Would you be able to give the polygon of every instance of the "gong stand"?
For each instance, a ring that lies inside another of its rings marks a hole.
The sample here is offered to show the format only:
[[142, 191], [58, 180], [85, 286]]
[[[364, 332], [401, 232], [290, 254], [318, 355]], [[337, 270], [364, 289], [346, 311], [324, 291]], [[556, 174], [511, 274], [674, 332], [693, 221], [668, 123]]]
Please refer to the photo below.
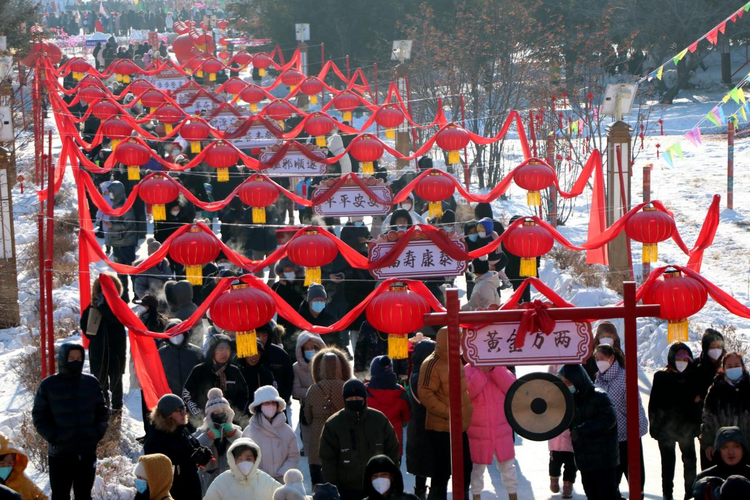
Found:
[[[642, 317], [659, 317], [660, 305], [638, 305], [636, 298], [636, 282], [624, 282], [622, 305], [598, 307], [552, 308], [546, 310], [554, 321], [563, 320], [580, 321], [624, 318], [624, 332], [626, 359], [626, 389], [629, 486], [630, 498], [640, 498], [642, 494], [640, 460], [641, 449], [639, 432], [637, 318]], [[461, 376], [461, 363], [459, 351], [461, 325], [480, 324], [484, 325], [501, 322], [520, 322], [526, 309], [461, 312], [457, 289], [453, 288], [446, 291], [446, 312], [429, 313], [425, 315], [425, 324], [439, 326], [446, 325], [448, 330], [448, 348], [450, 407], [450, 425], [453, 499], [464, 500], [464, 482], [470, 478], [464, 478], [463, 470]]]

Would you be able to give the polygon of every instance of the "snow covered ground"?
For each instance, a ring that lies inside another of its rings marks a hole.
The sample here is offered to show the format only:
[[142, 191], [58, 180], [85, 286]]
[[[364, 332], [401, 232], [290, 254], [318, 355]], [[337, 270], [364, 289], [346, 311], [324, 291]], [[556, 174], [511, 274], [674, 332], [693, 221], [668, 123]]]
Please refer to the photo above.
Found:
[[[663, 201], [675, 214], [677, 225], [687, 245], [691, 247], [699, 232], [713, 194], [726, 192], [726, 142], [724, 136], [705, 136], [705, 145], [696, 151], [681, 135], [692, 128], [727, 92], [717, 82], [715, 65], [710, 65], [708, 73], [699, 73], [694, 80], [699, 88], [694, 93], [683, 93], [671, 107], [655, 106], [654, 119], [663, 118], [666, 137], [647, 137], [643, 154], [636, 161], [632, 192], [634, 203], [641, 199], [642, 165], [653, 161], [656, 165], [652, 175], [652, 199]], [[720, 226], [713, 246], [706, 252], [702, 272], [704, 276], [747, 305], [750, 301], [750, 179], [747, 173], [749, 165], [750, 141], [738, 139], [735, 146], [735, 210], [727, 210], [724, 199]], [[34, 316], [34, 297], [38, 295], [38, 279], [33, 265], [19, 271], [20, 298], [24, 325], [0, 333], [0, 431], [18, 437], [24, 412], [30, 410], [33, 396], [24, 390], [12, 366], [17, 366], [22, 355], [33, 351], [29, 341], [37, 332], [38, 321]], [[521, 499], [555, 499], [561, 496], [549, 493], [547, 467], [547, 442], [536, 443], [518, 438], [516, 447]], [[665, 323], [655, 320], [639, 321], [639, 359], [641, 367], [641, 395], [646, 406], [653, 371], [664, 365], [667, 347]], [[587, 288], [577, 283], [575, 278], [561, 271], [551, 259], [545, 259], [541, 271], [541, 278], [567, 300], [577, 305], [608, 305], [620, 300], [615, 293], [605, 288]], [[28, 184], [23, 196], [17, 186], [14, 190], [14, 202], [17, 243], [20, 255], [35, 241], [37, 204], [35, 195]], [[691, 319], [691, 340], [697, 354], [700, 332], [709, 325], [733, 325], [742, 340], [750, 333], [750, 320], [733, 317], [710, 299], [705, 308]], [[142, 435], [139, 392], [134, 390], [127, 395], [122, 427], [125, 456], [118, 459], [121, 470], [127, 470], [126, 464], [133, 459], [138, 448], [135, 438]], [[661, 498], [660, 460], [656, 442], [646, 435], [643, 440], [646, 462], [646, 498]], [[574, 243], [585, 242], [590, 193], [585, 193], [576, 202], [574, 214], [560, 231]], [[78, 317], [77, 284], [71, 284], [54, 290], [55, 320], [68, 318], [75, 325]], [[523, 193], [513, 187], [509, 199], [495, 202], [496, 213], [507, 219], [515, 213], [529, 214]], [[674, 169], [655, 159], [655, 143], [660, 143], [663, 150], [677, 140], [682, 140], [685, 160], [675, 159]], [[120, 486], [100, 480], [96, 489], [97, 498], [131, 498], [134, 491], [132, 481]], [[483, 498], [507, 498], [497, 468], [488, 468]], [[687, 257], [672, 242], [659, 245], [660, 265], [686, 263]], [[67, 195], [57, 215], [75, 207], [75, 190], [69, 174], [63, 187]], [[682, 496], [681, 465], [678, 459], [675, 486], [675, 499]], [[19, 163], [31, 161], [34, 152], [28, 147], [19, 152]], [[44, 486], [47, 479], [32, 468], [29, 472]], [[528, 367], [519, 370], [519, 375], [547, 368]], [[579, 480], [576, 484], [576, 498], [584, 498]], [[293, 424], [297, 422], [300, 407], [293, 406]], [[307, 477], [307, 463], [304, 456], [299, 467]], [[413, 487], [413, 479], [406, 476], [407, 488]], [[640, 248], [634, 243], [633, 255], [640, 255]], [[59, 152], [59, 143], [55, 142], [52, 153]], [[129, 374], [125, 374], [126, 387], [129, 387]], [[736, 108], [731, 102], [727, 108], [732, 111]]]

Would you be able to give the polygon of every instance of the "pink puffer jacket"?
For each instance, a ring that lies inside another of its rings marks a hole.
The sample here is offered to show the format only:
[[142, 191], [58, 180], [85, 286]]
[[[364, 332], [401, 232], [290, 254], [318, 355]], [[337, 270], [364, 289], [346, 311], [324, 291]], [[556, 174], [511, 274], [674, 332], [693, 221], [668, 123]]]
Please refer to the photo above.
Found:
[[471, 398], [474, 410], [471, 423], [468, 432], [472, 462], [476, 464], [491, 464], [493, 460], [493, 455], [497, 454], [499, 463], [515, 458], [512, 430], [505, 416], [504, 407], [505, 396], [510, 387], [517, 378], [505, 367], [497, 367], [486, 373], [467, 364], [465, 370], [468, 391]]

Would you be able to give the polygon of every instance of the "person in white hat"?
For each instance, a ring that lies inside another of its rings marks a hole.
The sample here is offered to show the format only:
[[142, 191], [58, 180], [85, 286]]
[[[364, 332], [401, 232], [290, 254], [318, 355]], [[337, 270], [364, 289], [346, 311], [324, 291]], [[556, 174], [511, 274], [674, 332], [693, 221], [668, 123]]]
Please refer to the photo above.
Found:
[[256, 390], [254, 398], [249, 410], [252, 415], [250, 422], [241, 436], [251, 438], [261, 449], [263, 456], [259, 468], [281, 483], [286, 472], [298, 466], [300, 458], [299, 448], [296, 435], [292, 429], [287, 423], [284, 411], [287, 405], [273, 386], [263, 386]]

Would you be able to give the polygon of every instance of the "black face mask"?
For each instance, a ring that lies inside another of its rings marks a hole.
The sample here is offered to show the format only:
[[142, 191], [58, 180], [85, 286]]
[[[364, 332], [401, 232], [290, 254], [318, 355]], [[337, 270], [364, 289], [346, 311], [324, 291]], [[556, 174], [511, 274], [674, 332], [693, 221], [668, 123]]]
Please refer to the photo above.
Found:
[[221, 424], [226, 423], [228, 419], [228, 416], [224, 413], [216, 413], [211, 415], [211, 418], [214, 423]]
[[66, 361], [66, 367], [67, 373], [73, 376], [80, 376], [82, 372], [83, 366], [83, 361]]
[[345, 403], [345, 407], [350, 410], [357, 412], [359, 412], [363, 410], [365, 406], [365, 401], [363, 400], [346, 400]]

